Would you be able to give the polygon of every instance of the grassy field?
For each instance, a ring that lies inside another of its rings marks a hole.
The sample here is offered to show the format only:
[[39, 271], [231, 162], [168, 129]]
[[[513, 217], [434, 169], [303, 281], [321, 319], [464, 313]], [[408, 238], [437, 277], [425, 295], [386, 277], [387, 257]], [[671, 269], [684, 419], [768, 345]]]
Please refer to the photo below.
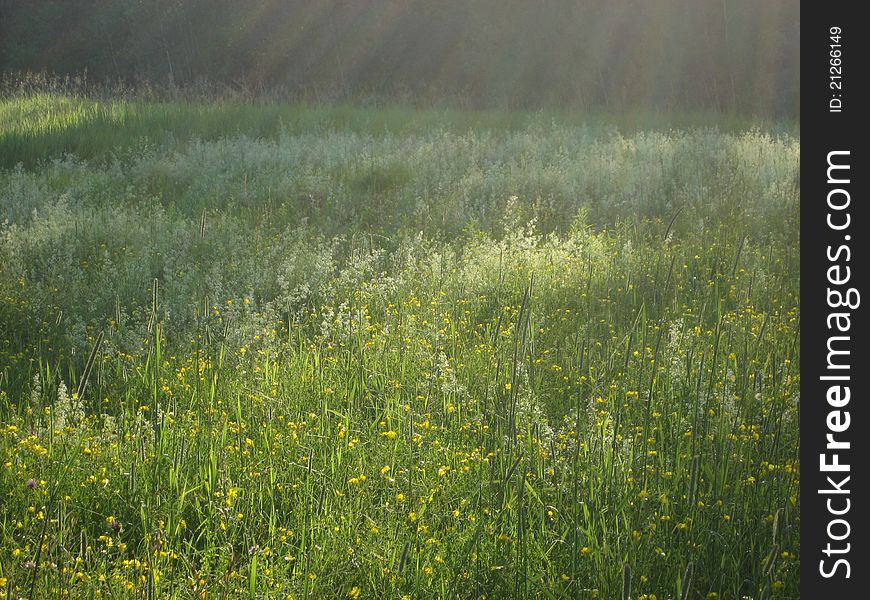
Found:
[[786, 126], [706, 128], [699, 122], [623, 118], [616, 122], [564, 115], [100, 101], [45, 95], [0, 100], [0, 598], [582, 598], [653, 600], [797, 598], [799, 556], [799, 133]]

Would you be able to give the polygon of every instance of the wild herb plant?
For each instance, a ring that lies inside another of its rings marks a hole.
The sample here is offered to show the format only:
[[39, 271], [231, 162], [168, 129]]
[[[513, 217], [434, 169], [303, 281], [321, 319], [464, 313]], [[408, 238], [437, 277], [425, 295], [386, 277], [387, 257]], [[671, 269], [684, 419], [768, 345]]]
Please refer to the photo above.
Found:
[[[91, 108], [64, 97], [32, 97], [3, 100], [0, 250], [0, 593], [7, 597], [322, 598], [796, 598], [799, 554], [798, 442], [799, 378], [798, 138], [757, 129], [726, 133], [711, 129], [635, 131], [535, 118], [510, 127], [465, 115], [359, 112], [278, 107], [204, 107], [171, 104]], [[297, 119], [275, 124], [268, 110]]]

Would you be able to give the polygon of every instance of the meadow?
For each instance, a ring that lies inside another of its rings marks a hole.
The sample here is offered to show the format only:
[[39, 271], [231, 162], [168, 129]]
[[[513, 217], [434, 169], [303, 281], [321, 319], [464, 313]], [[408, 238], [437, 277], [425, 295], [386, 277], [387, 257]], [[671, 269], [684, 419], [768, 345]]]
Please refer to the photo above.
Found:
[[0, 100], [0, 598], [396, 598], [555, 598], [655, 600], [799, 598], [799, 131], [783, 124], [709, 126], [710, 116], [637, 118], [584, 115], [91, 99], [44, 92]]

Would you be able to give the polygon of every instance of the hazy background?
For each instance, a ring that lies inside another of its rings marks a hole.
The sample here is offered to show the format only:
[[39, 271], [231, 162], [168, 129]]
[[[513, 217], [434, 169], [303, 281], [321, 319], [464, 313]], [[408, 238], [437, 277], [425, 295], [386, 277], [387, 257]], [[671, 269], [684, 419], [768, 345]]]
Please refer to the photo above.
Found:
[[0, 71], [11, 73], [30, 71], [79, 75], [86, 71], [88, 80], [189, 87], [206, 83], [257, 93], [279, 91], [286, 96], [322, 101], [400, 101], [413, 104], [511, 108], [706, 110], [752, 115], [798, 118], [799, 112], [799, 2], [795, 0], [620, 0], [247, 0], [0, 0]]

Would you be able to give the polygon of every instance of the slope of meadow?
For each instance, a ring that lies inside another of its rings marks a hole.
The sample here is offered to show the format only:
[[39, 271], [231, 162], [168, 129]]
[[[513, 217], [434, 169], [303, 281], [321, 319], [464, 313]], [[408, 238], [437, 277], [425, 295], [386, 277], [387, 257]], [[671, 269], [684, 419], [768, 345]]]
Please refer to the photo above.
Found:
[[0, 492], [0, 593], [8, 597], [317, 598], [787, 598], [798, 598], [799, 210], [799, 138], [772, 130], [630, 129], [554, 116], [307, 108], [108, 104], [43, 95], [0, 102]]

